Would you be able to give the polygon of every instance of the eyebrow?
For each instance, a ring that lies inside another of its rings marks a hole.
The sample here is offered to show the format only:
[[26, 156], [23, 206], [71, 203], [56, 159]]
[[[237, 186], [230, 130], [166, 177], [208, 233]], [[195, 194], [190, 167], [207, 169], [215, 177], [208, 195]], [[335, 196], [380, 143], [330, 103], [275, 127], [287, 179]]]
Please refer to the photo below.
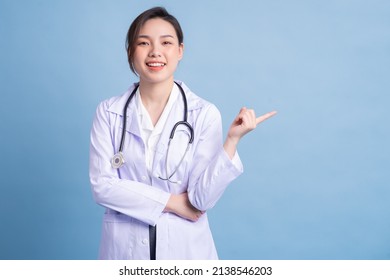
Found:
[[[161, 38], [174, 38], [174, 36], [167, 34], [169, 35], [163, 35], [159, 37]], [[149, 39], [151, 37], [148, 35], [139, 35], [138, 38], [145, 38]]]

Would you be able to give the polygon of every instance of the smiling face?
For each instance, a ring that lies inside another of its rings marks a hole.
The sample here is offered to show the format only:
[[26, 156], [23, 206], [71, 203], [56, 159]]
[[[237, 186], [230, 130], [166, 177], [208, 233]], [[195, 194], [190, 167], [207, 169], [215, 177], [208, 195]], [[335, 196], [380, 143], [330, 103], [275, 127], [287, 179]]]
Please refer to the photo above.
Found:
[[156, 18], [146, 21], [145, 23], [141, 28], [133, 46], [134, 50], [134, 54], [132, 58], [132, 62], [135, 70], [139, 75], [141, 83], [159, 83], [169, 81], [173, 82], [173, 76], [179, 62], [183, 56], [183, 44], [180, 44], [174, 27], [168, 22], [160, 18]]

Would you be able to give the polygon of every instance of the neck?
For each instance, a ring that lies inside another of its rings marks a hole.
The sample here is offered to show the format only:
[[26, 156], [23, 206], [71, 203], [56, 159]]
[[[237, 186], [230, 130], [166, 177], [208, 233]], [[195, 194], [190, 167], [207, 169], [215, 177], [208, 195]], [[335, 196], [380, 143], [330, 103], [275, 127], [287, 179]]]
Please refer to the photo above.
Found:
[[173, 87], [174, 82], [172, 78], [170, 80], [159, 83], [150, 83], [140, 80], [140, 84], [139, 88], [142, 99], [144, 106], [148, 107], [148, 105], [153, 104], [158, 105], [158, 104], [164, 107], [166, 104], [168, 100]]
[[174, 81], [173, 79], [168, 81], [160, 83], [150, 83], [144, 82], [140, 79], [140, 85], [139, 87], [141, 99], [144, 106], [148, 112], [154, 126], [156, 125], [168, 101], [170, 94], [172, 90]]

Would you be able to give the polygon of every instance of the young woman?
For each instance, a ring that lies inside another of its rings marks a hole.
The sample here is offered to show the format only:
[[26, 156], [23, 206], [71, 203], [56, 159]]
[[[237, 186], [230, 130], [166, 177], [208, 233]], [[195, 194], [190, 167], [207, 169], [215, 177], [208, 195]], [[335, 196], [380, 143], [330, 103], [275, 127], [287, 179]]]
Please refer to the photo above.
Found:
[[194, 94], [183, 82], [174, 80], [174, 73], [184, 53], [183, 34], [178, 21], [163, 8], [157, 7], [146, 11], [139, 15], [130, 26], [127, 36], [127, 51], [130, 68], [139, 78], [139, 82], [131, 86], [125, 93], [102, 102], [97, 109], [91, 132], [90, 161], [90, 180], [95, 201], [106, 208], [103, 220], [102, 236], [99, 258], [104, 259], [218, 259], [208, 222], [207, 210], [214, 206], [230, 182], [242, 173], [242, 165], [236, 150], [239, 140], [259, 123], [275, 114], [275, 111], [256, 118], [254, 110], [242, 108], [230, 127], [226, 139], [223, 145], [221, 117], [217, 107]]

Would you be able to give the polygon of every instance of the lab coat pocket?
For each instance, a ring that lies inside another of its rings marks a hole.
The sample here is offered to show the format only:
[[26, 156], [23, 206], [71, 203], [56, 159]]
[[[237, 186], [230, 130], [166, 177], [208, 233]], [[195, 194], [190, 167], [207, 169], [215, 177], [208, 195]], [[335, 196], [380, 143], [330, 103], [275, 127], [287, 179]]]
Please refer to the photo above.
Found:
[[136, 240], [135, 233], [136, 232], [135, 225], [132, 218], [122, 214], [106, 213], [103, 218], [102, 238], [100, 248], [100, 259], [128, 259], [132, 258]]

